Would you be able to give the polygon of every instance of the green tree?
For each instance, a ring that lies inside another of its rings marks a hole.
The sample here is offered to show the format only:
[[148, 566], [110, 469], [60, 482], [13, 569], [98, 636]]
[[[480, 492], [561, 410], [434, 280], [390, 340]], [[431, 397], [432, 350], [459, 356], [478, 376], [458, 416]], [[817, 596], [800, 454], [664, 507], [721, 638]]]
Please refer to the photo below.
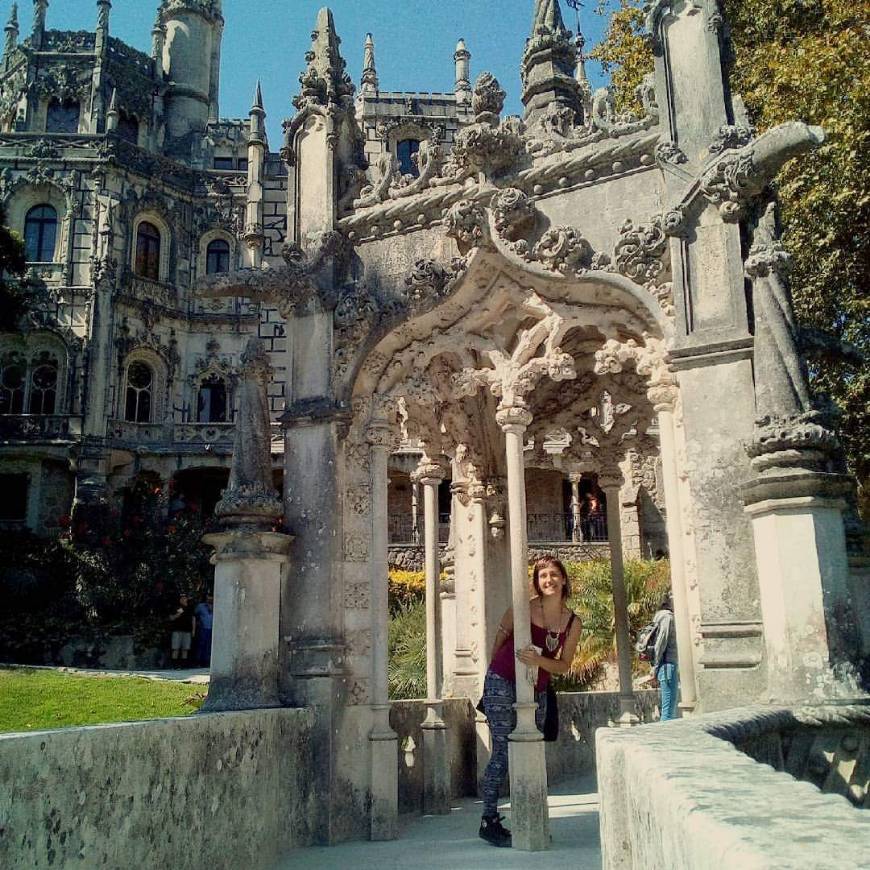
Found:
[[25, 271], [25, 253], [23, 241], [17, 234], [6, 226], [4, 212], [0, 207], [0, 332], [7, 332], [15, 330], [21, 317], [27, 309], [27, 298], [26, 285], [21, 279]]
[[[787, 120], [797, 119], [824, 127], [828, 138], [816, 152], [786, 164], [776, 180], [783, 218], [783, 242], [793, 257], [792, 287], [796, 311], [804, 327], [820, 330], [852, 345], [866, 361], [862, 365], [838, 355], [811, 357], [810, 375], [814, 391], [830, 395], [841, 411], [840, 433], [851, 469], [866, 488], [870, 469], [870, 376], [866, 360], [870, 352], [870, 54], [867, 50], [870, 6], [845, 0], [721, 0], [728, 27], [727, 72], [732, 92], [740, 94], [759, 133]], [[634, 107], [634, 89], [653, 65], [649, 42], [643, 36], [643, 11], [636, 0], [620, 0], [603, 42], [591, 53], [611, 76], [619, 107]]]

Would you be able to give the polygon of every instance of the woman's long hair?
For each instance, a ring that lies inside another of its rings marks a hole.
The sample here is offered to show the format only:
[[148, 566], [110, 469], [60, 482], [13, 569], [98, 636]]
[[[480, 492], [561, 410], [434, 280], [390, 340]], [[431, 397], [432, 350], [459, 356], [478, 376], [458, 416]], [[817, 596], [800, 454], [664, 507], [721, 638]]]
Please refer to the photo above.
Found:
[[554, 567], [558, 569], [562, 575], [565, 581], [562, 589], [562, 600], [567, 599], [570, 595], [570, 580], [564, 565], [562, 561], [552, 556], [544, 556], [536, 561], [534, 565], [532, 578], [533, 586], [538, 596], [542, 596], [539, 583], [539, 574], [542, 569], [546, 567]]

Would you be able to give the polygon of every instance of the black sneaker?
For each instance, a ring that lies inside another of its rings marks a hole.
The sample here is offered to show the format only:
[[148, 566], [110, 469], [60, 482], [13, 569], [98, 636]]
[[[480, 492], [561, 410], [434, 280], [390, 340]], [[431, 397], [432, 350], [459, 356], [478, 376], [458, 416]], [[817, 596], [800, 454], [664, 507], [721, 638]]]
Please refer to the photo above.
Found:
[[492, 845], [498, 847], [511, 847], [511, 832], [503, 827], [502, 822], [505, 817], [498, 815], [482, 816], [479, 834], [480, 837]]

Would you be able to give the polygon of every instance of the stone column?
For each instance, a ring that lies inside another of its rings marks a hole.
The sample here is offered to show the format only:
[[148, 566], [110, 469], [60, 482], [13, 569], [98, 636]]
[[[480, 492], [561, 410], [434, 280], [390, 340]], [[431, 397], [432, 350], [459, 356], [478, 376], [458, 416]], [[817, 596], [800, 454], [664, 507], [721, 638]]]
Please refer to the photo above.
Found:
[[667, 508], [666, 516], [671, 572], [671, 583], [678, 650], [680, 697], [680, 709], [685, 713], [693, 712], [697, 702], [697, 690], [687, 583], [685, 568], [683, 516], [679, 488], [676, 453], [674, 407], [676, 396], [674, 390], [660, 390], [649, 394], [658, 418], [663, 483]]
[[622, 546], [620, 500], [620, 490], [623, 482], [622, 475], [616, 470], [599, 474], [598, 482], [606, 497], [606, 506], [608, 537], [610, 545], [615, 628], [620, 690], [620, 725], [628, 726], [639, 724], [633, 692], [632, 669], [632, 659]]
[[[549, 848], [549, 822], [547, 800], [547, 775], [543, 739], [535, 724], [536, 703], [531, 671], [517, 661], [516, 673], [517, 723], [509, 738], [509, 753], [513, 846], [523, 850], [540, 851]], [[533, 417], [523, 405], [499, 407], [495, 420], [505, 433], [510, 539], [510, 551], [515, 651], [519, 651], [531, 644], [524, 460], [524, 435]]]
[[418, 468], [416, 476], [423, 488], [424, 500], [424, 551], [426, 598], [426, 662], [427, 684], [427, 715], [422, 725], [424, 769], [423, 809], [426, 814], [445, 814], [450, 812], [450, 777], [446, 726], [443, 719], [441, 651], [440, 598], [439, 594], [440, 574], [438, 536], [438, 488], [444, 476], [442, 468], [438, 464], [425, 462]]
[[580, 483], [582, 478], [582, 473], [571, 472], [568, 476], [571, 486], [572, 535], [572, 541], [582, 543], [583, 539], [581, 515]]
[[412, 480], [411, 487], [411, 514], [412, 528], [411, 539], [413, 544], [418, 545], [420, 540], [419, 529], [419, 484], [417, 480]]
[[389, 625], [388, 596], [388, 459], [392, 442], [392, 434], [387, 424], [375, 422], [366, 433], [370, 446], [372, 526], [370, 562], [371, 574], [372, 660], [372, 728], [369, 735], [371, 750], [371, 786], [372, 798], [370, 828], [370, 836], [373, 841], [391, 840], [397, 838], [398, 794], [398, 740], [389, 723], [390, 706], [388, 692], [388, 637]]

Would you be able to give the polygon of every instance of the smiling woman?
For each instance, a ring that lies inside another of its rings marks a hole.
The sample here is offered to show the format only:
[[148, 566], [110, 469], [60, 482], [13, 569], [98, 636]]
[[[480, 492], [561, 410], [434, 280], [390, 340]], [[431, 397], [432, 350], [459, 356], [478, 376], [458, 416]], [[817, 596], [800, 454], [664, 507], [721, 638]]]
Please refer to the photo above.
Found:
[[87, 676], [48, 670], [24, 668], [0, 668], [0, 732], [30, 731], [191, 715], [202, 703], [201, 687], [183, 683], [132, 677]]

